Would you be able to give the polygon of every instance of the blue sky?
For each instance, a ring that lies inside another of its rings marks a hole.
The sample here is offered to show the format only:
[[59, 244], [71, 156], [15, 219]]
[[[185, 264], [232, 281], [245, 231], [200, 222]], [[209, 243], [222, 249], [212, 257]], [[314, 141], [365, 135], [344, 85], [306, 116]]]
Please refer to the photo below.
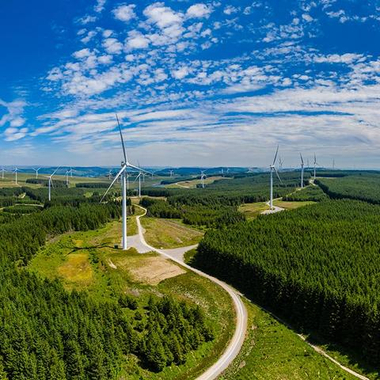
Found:
[[278, 143], [285, 166], [298, 164], [298, 151], [311, 158], [315, 151], [320, 165], [330, 166], [334, 158], [337, 166], [380, 168], [380, 43], [380, 1], [328, 0], [302, 1], [165, 1], [161, 2], [98, 0], [21, 0], [4, 2], [0, 6], [0, 40], [2, 51], [0, 63], [0, 165], [118, 165], [122, 156], [113, 113], [118, 113], [123, 122], [125, 137], [132, 161], [145, 165], [200, 166], [268, 166]]

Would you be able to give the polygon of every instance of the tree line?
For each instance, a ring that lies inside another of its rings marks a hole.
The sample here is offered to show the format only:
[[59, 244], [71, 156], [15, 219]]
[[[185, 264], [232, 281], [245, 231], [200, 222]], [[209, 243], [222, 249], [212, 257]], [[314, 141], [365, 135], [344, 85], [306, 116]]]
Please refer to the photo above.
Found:
[[380, 272], [380, 206], [357, 201], [340, 200], [325, 202], [291, 211], [268, 216], [260, 216], [254, 221], [237, 224], [224, 229], [208, 231], [199, 246], [195, 261], [195, 265], [230, 282], [245, 292], [256, 302], [272, 310], [277, 314], [299, 328], [315, 332], [320, 336], [354, 349], [375, 366], [380, 362], [380, 284], [377, 280]]

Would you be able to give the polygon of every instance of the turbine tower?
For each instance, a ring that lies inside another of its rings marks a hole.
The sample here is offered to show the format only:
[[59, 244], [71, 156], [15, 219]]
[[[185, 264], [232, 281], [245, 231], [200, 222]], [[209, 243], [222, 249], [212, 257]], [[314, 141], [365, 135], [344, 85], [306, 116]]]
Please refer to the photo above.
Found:
[[4, 181], [4, 177], [5, 169], [4, 168], [1, 169], [2, 174], [2, 178]]
[[201, 178], [201, 183], [203, 189], [205, 186], [205, 185], [204, 181], [206, 177], [205, 172], [206, 171], [201, 171], [201, 176], [200, 180]]
[[69, 187], [69, 178], [70, 170], [67, 170], [66, 173], [66, 186]]
[[38, 173], [41, 168], [36, 168], [38, 169], [33, 168], [33, 169], [35, 172], [35, 179], [38, 179]]
[[301, 166], [301, 188], [304, 188], [304, 162], [302, 154], [300, 152]]
[[60, 167], [56, 168], [54, 172], [49, 176], [47, 176], [48, 180], [48, 199], [50, 203], [51, 200], [51, 189], [54, 185], [53, 184], [52, 178], [58, 170], [59, 168]]
[[281, 173], [283, 166], [283, 160], [281, 156], [279, 158], [279, 170]]
[[17, 172], [20, 170], [16, 167], [13, 172], [15, 173], [15, 183], [17, 186], [18, 182], [18, 177]]
[[280, 182], [282, 183], [282, 181], [275, 166], [278, 154], [279, 146], [277, 146], [277, 149], [274, 158], [273, 162], [270, 166], [270, 209], [273, 210], [273, 173], [275, 172]]
[[316, 154], [314, 152], [314, 181], [316, 178], [316, 166], [319, 165], [317, 162]]
[[122, 250], [128, 250], [127, 243], [127, 202], [126, 189], [127, 169], [130, 168], [134, 169], [138, 171], [145, 171], [129, 163], [127, 153], [125, 148], [123, 136], [121, 128], [117, 114], [116, 115], [116, 120], [118, 125], [121, 141], [123, 152], [124, 161], [121, 164], [121, 168], [120, 170], [113, 180], [111, 184], [103, 196], [100, 202], [102, 202], [109, 191], [113, 186], [120, 176], [122, 179]]
[[134, 182], [136, 182], [138, 179], [138, 197], [141, 198], [141, 177], [145, 175], [140, 171], [136, 177]]

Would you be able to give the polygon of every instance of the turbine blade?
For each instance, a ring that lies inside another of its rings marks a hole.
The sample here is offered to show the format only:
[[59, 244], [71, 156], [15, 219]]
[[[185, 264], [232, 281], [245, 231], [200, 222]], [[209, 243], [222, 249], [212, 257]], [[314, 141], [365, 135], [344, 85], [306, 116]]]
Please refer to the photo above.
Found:
[[53, 172], [51, 176], [52, 176], [58, 171], [60, 167], [57, 167], [54, 172]]
[[283, 184], [283, 183], [276, 168], [274, 167], [275, 172], [281, 184]]
[[101, 203], [105, 197], [108, 193], [109, 191], [120, 176], [126, 168], [128, 166], [124, 165], [115, 177], [114, 179], [103, 196], [102, 197], [100, 201]]
[[278, 144], [277, 149], [274, 157], [273, 164], [271, 165], [275, 165], [275, 164], [277, 157], [279, 149], [279, 145]]
[[300, 152], [300, 156], [302, 164], [304, 164], [304, 162], [302, 154]]
[[129, 163], [127, 163], [127, 166], [132, 168], [140, 172], [144, 172], [148, 174], [152, 174], [150, 172], [146, 170], [139, 167], [133, 165]]
[[126, 151], [123, 137], [121, 128], [118, 116], [119, 115], [115, 114], [116, 116], [117, 121], [119, 129], [122, 145], [123, 152], [124, 158], [125, 163], [128, 163], [128, 159]]

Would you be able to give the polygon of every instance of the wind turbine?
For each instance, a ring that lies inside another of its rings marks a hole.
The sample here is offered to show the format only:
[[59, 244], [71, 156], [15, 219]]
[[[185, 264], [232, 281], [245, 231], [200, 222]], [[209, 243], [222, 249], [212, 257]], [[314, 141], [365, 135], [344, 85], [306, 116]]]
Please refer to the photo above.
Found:
[[57, 168], [56, 168], [54, 172], [49, 176], [47, 176], [48, 180], [48, 200], [51, 201], [51, 187], [53, 187], [53, 183], [52, 178], [57, 171], [58, 171], [59, 167]]
[[314, 152], [314, 179], [316, 179], [316, 166], [319, 165], [317, 162], [316, 156]]
[[205, 186], [205, 185], [204, 181], [206, 177], [204, 169], [202, 172], [201, 170], [201, 178], [200, 176], [202, 188], [206, 187]]
[[117, 114], [116, 113], [116, 118], [120, 134], [121, 141], [123, 152], [124, 160], [121, 164], [121, 168], [120, 170], [113, 180], [111, 184], [101, 199], [101, 203], [105, 197], [118, 179], [121, 175], [122, 181], [122, 249], [127, 251], [127, 205], [126, 186], [127, 168], [131, 168], [140, 171], [145, 171], [129, 163], [127, 153], [125, 148], [124, 141], [121, 128]]
[[38, 173], [41, 168], [36, 168], [38, 169], [33, 168], [33, 169], [35, 172], [35, 178], [38, 179]]
[[66, 173], [66, 186], [69, 187], [69, 178], [70, 170], [67, 170]]
[[2, 174], [2, 178], [4, 181], [4, 174], [6, 170], [3, 168], [1, 170]]
[[300, 152], [301, 166], [301, 188], [304, 188], [304, 162], [302, 154]]
[[282, 171], [283, 165], [283, 160], [281, 156], [279, 158], [279, 171]]
[[16, 167], [13, 172], [15, 173], [15, 183], [18, 184], [18, 179], [17, 172], [20, 170]]
[[136, 177], [134, 183], [137, 179], [138, 181], [138, 197], [141, 198], [141, 178], [144, 174], [140, 171]]
[[282, 183], [282, 181], [275, 166], [277, 158], [279, 147], [278, 145], [277, 148], [274, 158], [273, 162], [270, 166], [270, 208], [272, 211], [273, 207], [273, 173], [275, 172], [280, 182]]
[[171, 170], [168, 172], [170, 173], [170, 177], [173, 177], [174, 176], [174, 172], [175, 171]]

